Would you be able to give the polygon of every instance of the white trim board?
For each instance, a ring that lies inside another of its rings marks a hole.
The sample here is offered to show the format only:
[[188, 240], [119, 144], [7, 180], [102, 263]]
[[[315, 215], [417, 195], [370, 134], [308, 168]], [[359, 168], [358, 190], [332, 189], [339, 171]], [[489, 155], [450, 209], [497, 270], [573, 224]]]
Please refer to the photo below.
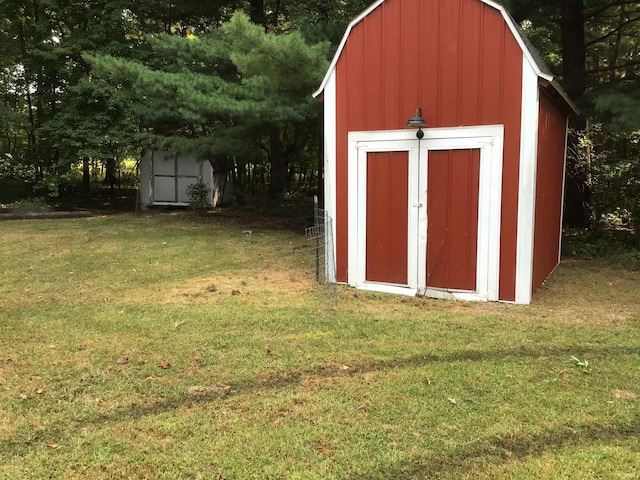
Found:
[[324, 95], [324, 193], [325, 211], [331, 221], [332, 230], [329, 235], [325, 235], [325, 278], [328, 283], [336, 283], [337, 279], [336, 262], [336, 235], [337, 197], [337, 163], [337, 129], [336, 96], [337, 98], [335, 72], [331, 72], [325, 87]]
[[567, 118], [566, 123], [565, 145], [564, 148], [564, 157], [562, 183], [561, 216], [560, 223], [559, 240], [558, 265], [561, 261], [563, 237], [563, 230], [565, 210], [566, 188], [566, 180], [567, 164], [568, 150], [569, 128], [569, 118]]
[[521, 121], [518, 208], [517, 229], [515, 304], [529, 304], [532, 298], [533, 262], [537, 168], [538, 128], [539, 118], [539, 90], [536, 74], [525, 61], [523, 65], [522, 106]]

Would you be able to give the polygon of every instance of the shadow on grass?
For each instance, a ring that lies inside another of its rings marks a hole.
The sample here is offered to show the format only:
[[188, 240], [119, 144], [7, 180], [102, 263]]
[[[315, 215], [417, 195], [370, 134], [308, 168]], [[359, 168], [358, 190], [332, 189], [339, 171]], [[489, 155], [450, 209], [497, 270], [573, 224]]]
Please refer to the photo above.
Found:
[[549, 451], [556, 451], [567, 447], [576, 448], [614, 441], [622, 441], [637, 438], [640, 432], [640, 419], [636, 419], [628, 424], [622, 424], [563, 426], [546, 430], [540, 433], [527, 435], [514, 435], [507, 437], [482, 438], [473, 444], [457, 448], [450, 452], [423, 456], [414, 458], [406, 464], [359, 474], [357, 478], [362, 480], [395, 479], [458, 478], [466, 475], [473, 479], [474, 467], [484, 470], [489, 465], [498, 465], [524, 460], [529, 457], [540, 456]]
[[604, 356], [609, 357], [623, 355], [637, 355], [639, 350], [637, 345], [610, 347], [590, 347], [574, 346], [562, 348], [541, 346], [531, 347], [521, 347], [488, 351], [478, 350], [464, 350], [452, 352], [430, 353], [401, 358], [396, 357], [382, 360], [374, 360], [350, 366], [348, 370], [341, 370], [335, 365], [328, 365], [310, 369], [285, 372], [281, 375], [274, 375], [256, 384], [238, 386], [238, 390], [248, 389], [253, 390], [265, 388], [276, 388], [285, 387], [299, 383], [303, 378], [316, 377], [342, 377], [401, 368], [417, 368], [439, 363], [476, 362], [493, 361], [511, 359], [557, 357], [560, 362], [567, 362], [572, 355], [593, 358]]
[[[454, 352], [431, 353], [401, 358], [375, 360], [352, 365], [347, 369], [341, 369], [339, 364], [323, 365], [315, 368], [274, 372], [270, 375], [222, 388], [211, 388], [210, 394], [192, 395], [185, 389], [179, 392], [167, 392], [160, 400], [141, 397], [145, 403], [119, 408], [107, 413], [86, 414], [62, 425], [53, 426], [32, 436], [0, 443], [0, 451], [9, 456], [22, 455], [37, 446], [44, 446], [48, 443], [59, 443], [73, 431], [92, 425], [98, 427], [124, 421], [134, 421], [141, 418], [159, 415], [184, 407], [205, 402], [225, 402], [234, 397], [253, 394], [259, 391], [297, 387], [307, 380], [351, 377], [368, 373], [404, 368], [415, 368], [438, 363], [479, 362], [506, 359], [555, 357], [564, 362], [572, 355], [578, 354], [592, 358], [603, 356], [610, 358], [623, 355], [637, 355], [638, 347], [633, 345], [611, 347], [587, 347], [573, 346], [562, 348], [542, 346], [492, 350], [463, 350]], [[432, 475], [462, 473], [475, 460], [498, 462], [540, 454], [548, 450], [572, 444], [585, 444], [608, 440], [636, 437], [640, 434], [640, 423], [637, 419], [631, 426], [621, 424], [568, 427], [531, 436], [515, 436], [482, 440], [473, 445], [461, 448], [443, 458], [426, 457], [415, 459], [412, 464], [396, 468], [392, 471], [374, 472], [358, 478], [374, 479], [379, 478], [432, 478]]]

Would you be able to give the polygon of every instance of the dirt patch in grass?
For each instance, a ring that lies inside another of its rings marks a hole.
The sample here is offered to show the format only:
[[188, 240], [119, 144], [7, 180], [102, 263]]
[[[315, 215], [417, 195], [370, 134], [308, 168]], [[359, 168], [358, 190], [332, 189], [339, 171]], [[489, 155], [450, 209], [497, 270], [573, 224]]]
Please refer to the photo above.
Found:
[[614, 390], [613, 394], [616, 399], [633, 400], [637, 399], [637, 394], [631, 391], [627, 390]]
[[215, 303], [234, 298], [240, 302], [261, 302], [266, 306], [274, 307], [297, 306], [305, 304], [308, 300], [304, 295], [319, 287], [312, 279], [310, 274], [306, 275], [301, 270], [293, 268], [281, 268], [272, 270], [256, 271], [228, 272], [219, 275], [192, 279], [178, 284], [168, 285], [162, 288], [157, 288], [133, 292], [123, 299], [124, 303], [138, 303], [142, 299], [148, 303], [171, 304], [202, 304]]
[[594, 265], [585, 261], [565, 260], [552, 275], [547, 282], [534, 297], [533, 305], [525, 310], [535, 309], [538, 317], [544, 316], [551, 319], [556, 323], [603, 325], [616, 325], [636, 320], [640, 309], [640, 272], [635, 272]]
[[468, 302], [394, 296], [357, 290], [346, 287], [339, 289], [339, 302], [342, 309], [376, 321], [404, 321], [409, 314], [412, 319], [422, 321], [441, 321], [477, 327], [483, 324], [500, 322], [507, 319], [510, 325], [531, 325], [620, 326], [629, 325], [640, 320], [640, 273], [596, 264], [586, 261], [564, 260], [543, 286], [535, 294], [531, 305], [526, 306], [489, 302]]

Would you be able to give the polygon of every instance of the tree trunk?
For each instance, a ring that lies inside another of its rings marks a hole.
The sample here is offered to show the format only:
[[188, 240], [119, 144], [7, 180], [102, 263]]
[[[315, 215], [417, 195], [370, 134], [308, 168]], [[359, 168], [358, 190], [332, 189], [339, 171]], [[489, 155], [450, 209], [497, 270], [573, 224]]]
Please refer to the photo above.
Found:
[[266, 20], [264, 4], [264, 0], [250, 0], [250, 8], [249, 15], [251, 20], [254, 24], [266, 26]]
[[88, 196], [90, 192], [90, 184], [91, 180], [90, 175], [89, 159], [85, 156], [82, 161], [82, 168], [83, 178], [82, 176], [83, 193]]
[[[31, 81], [27, 67], [23, 66], [24, 86], [27, 101], [29, 124], [29, 128], [27, 132], [28, 145], [30, 152], [35, 146], [36, 142], [35, 133], [36, 129], [34, 112], [34, 108], [30, 85]], [[24, 25], [22, 21], [18, 22], [20, 47], [22, 59], [27, 59], [27, 49], [24, 31]]]
[[567, 92], [574, 101], [579, 101], [584, 95], [586, 87], [586, 52], [584, 0], [562, 0], [561, 13], [561, 22], [563, 69], [564, 85]]
[[109, 158], [106, 163], [105, 182], [109, 187], [109, 193], [111, 198], [113, 199], [116, 182], [116, 158]]
[[271, 169], [270, 176], [270, 185], [269, 192], [272, 197], [284, 194], [286, 189], [286, 179], [285, 156], [282, 133], [278, 127], [272, 126], [269, 131], [270, 143], [270, 165]]
[[[563, 72], [564, 87], [569, 95], [574, 101], [579, 102], [584, 96], [586, 88], [586, 52], [584, 0], [562, 0], [561, 9], [561, 19], [560, 23], [562, 40]], [[567, 159], [567, 177], [565, 195], [564, 218], [564, 225], [585, 228], [589, 226], [588, 208], [590, 201], [590, 192], [586, 179], [583, 174], [579, 174], [576, 167], [576, 159], [569, 155]], [[571, 118], [571, 125], [574, 131], [585, 131], [587, 122], [583, 116]], [[578, 136], [573, 134], [568, 137], [569, 151], [577, 151]]]

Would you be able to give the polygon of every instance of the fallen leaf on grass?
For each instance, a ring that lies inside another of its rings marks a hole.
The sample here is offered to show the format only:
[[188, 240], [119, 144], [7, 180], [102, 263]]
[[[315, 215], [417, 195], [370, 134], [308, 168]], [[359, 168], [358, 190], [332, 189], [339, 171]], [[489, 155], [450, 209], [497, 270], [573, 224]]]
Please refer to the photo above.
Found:
[[44, 394], [44, 390], [42, 388], [38, 388], [36, 391], [36, 392], [38, 395], [42, 395]]
[[344, 371], [351, 369], [350, 368], [350, 367], [346, 365], [343, 365], [339, 368]]
[[451, 404], [456, 405], [457, 405], [457, 400], [455, 398], [447, 397], [447, 402], [448, 400]]
[[24, 400], [25, 400], [29, 397], [25, 394], [20, 394], [20, 398]]
[[60, 446], [57, 444], [48, 444], [47, 446], [51, 449], [56, 449]]
[[171, 368], [171, 364], [168, 362], [164, 363], [163, 362], [160, 366], [161, 368], [166, 370], [167, 369]]
[[618, 399], [623, 399], [632, 400], [637, 398], [637, 395], [633, 392], [625, 390], [614, 390], [614, 397]]
[[188, 395], [194, 397], [225, 397], [231, 393], [231, 386], [227, 385], [217, 385], [208, 387], [206, 386], [193, 386], [189, 387], [188, 391]]
[[427, 384], [427, 385], [431, 385], [435, 384], [435, 381], [429, 377], [428, 376], [424, 376], [424, 379]]
[[332, 444], [327, 440], [325, 440], [315, 444], [313, 447], [319, 454], [324, 455], [329, 455], [332, 451]]

